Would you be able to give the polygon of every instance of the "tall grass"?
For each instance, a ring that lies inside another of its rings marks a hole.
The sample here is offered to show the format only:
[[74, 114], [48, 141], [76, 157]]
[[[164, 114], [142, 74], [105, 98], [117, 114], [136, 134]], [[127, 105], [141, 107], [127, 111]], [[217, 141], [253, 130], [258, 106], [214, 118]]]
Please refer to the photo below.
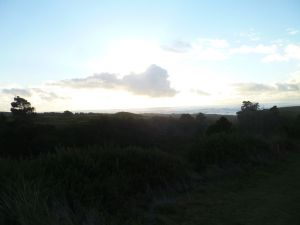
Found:
[[267, 140], [262, 137], [258, 137], [238, 134], [234, 133], [230, 134], [221, 133], [208, 136], [202, 139], [190, 150], [189, 154], [189, 158], [192, 163], [197, 170], [200, 171], [211, 165], [215, 165], [220, 167], [224, 167], [232, 165], [236, 165], [259, 164], [264, 163], [270, 160], [278, 155], [278, 154], [292, 149], [292, 146], [287, 139], [279, 139]]
[[4, 163], [1, 171], [9, 171], [6, 177], [2, 179], [0, 199], [0, 212], [1, 222], [8, 225], [59, 224], [69, 225], [78, 224], [99, 224], [107, 220], [112, 222], [115, 217], [123, 221], [131, 217], [133, 211], [140, 207], [146, 207], [146, 203], [158, 195], [172, 191], [180, 191], [185, 188], [188, 181], [188, 172], [184, 163], [180, 160], [166, 153], [153, 149], [106, 147], [92, 147], [88, 148], [58, 148], [55, 153], [50, 153], [46, 155], [42, 155], [37, 158], [18, 161], [6, 159], [11, 163]]

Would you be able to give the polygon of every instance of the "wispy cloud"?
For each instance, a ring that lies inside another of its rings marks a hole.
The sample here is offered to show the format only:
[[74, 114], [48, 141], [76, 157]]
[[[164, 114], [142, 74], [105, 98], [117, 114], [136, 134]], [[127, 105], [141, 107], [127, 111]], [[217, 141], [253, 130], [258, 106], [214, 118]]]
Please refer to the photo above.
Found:
[[282, 95], [287, 94], [291, 95], [300, 96], [300, 72], [295, 72], [291, 77], [291, 78], [285, 81], [281, 82], [277, 82], [273, 84], [253, 83], [236, 83], [232, 85], [239, 94], [244, 95], [266, 95], [266, 94], [270, 96], [275, 95]]
[[176, 41], [170, 44], [164, 45], [163, 45], [160, 47], [164, 50], [177, 53], [185, 53], [189, 51], [192, 47], [190, 43], [182, 41]]
[[258, 94], [275, 91], [276, 89], [276, 87], [269, 85], [258, 83], [235, 83], [237, 84], [233, 84], [234, 87], [239, 93], [244, 94]]
[[195, 94], [199, 95], [200, 96], [210, 96], [211, 94], [202, 90], [196, 89], [191, 89], [190, 91]]
[[30, 90], [28, 89], [15, 88], [12, 88], [8, 89], [2, 89], [2, 93], [9, 95], [17, 96], [30, 97], [32, 94]]
[[106, 73], [95, 74], [95, 75], [84, 78], [64, 80], [51, 84], [62, 87], [67, 87], [77, 89], [83, 88], [86, 89], [102, 88], [109, 89], [123, 89], [136, 95], [142, 95], [152, 97], [170, 97], [174, 96], [178, 92], [174, 89], [170, 87], [170, 82], [168, 79], [169, 75], [166, 70], [156, 65], [151, 65], [145, 72], [139, 73], [132, 73], [119, 78], [116, 74]]
[[57, 94], [53, 92], [44, 90], [40, 88], [4, 88], [6, 89], [2, 89], [2, 93], [6, 95], [13, 96], [30, 97], [34, 96], [47, 101], [51, 101], [59, 99], [67, 99], [64, 97], [60, 96]]
[[213, 39], [201, 38], [196, 41], [195, 45], [196, 45], [200, 46], [199, 45], [204, 48], [204, 47], [221, 48], [228, 48], [230, 45], [228, 41], [224, 39]]
[[264, 62], [280, 62], [292, 60], [300, 60], [300, 45], [292, 44], [290, 44], [285, 47], [284, 48], [282, 53], [278, 52], [278, 51], [273, 53], [266, 56], [261, 60]]
[[243, 45], [239, 47], [235, 48], [232, 48], [230, 51], [231, 54], [249, 54], [253, 53], [260, 54], [269, 54], [276, 53], [278, 48], [277, 47], [275, 44], [269, 45], [257, 44], [259, 45]]
[[166, 51], [180, 53], [186, 53], [190, 58], [198, 60], [205, 60], [218, 61], [222, 60], [231, 59], [240, 55], [255, 54], [260, 55], [258, 59], [265, 63], [268, 62], [284, 62], [292, 60], [300, 60], [300, 45], [296, 43], [292, 43], [287, 40], [279, 39], [272, 41], [268, 44], [258, 43], [247, 43], [239, 45], [233, 45], [225, 39], [216, 39], [200, 38], [190, 43], [184, 42], [176, 42], [171, 45], [160, 47]]
[[259, 33], [255, 31], [256, 30], [252, 28], [252, 29], [247, 30], [239, 33], [239, 36], [245, 38], [249, 39], [251, 41], [258, 41], [262, 38], [260, 38], [260, 34]]
[[294, 28], [287, 28], [286, 31], [289, 35], [295, 35], [299, 33], [299, 30], [298, 30]]
[[167, 44], [161, 46], [161, 49], [165, 51], [177, 53], [185, 53], [189, 55], [191, 57], [195, 59], [202, 60], [223, 60], [227, 58], [228, 56], [226, 53], [230, 45], [228, 41], [224, 39], [218, 39], [200, 38], [191, 42], [177, 41], [170, 44], [165, 45]]

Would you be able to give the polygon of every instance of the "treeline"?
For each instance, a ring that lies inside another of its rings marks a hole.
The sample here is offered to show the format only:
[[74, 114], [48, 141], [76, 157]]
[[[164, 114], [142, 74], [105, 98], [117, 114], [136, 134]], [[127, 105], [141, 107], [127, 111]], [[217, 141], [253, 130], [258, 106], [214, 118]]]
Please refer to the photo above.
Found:
[[147, 117], [137, 114], [123, 112], [114, 114], [79, 114], [75, 115], [68, 111], [61, 114], [40, 114], [20, 116], [20, 113], [11, 117], [0, 115], [0, 142], [1, 148], [0, 155], [4, 157], [11, 157], [15, 158], [28, 156], [32, 156], [53, 151], [57, 146], [68, 147], [103, 146], [112, 145], [121, 147], [132, 146], [147, 147], [145, 148], [156, 147], [166, 151], [179, 151], [185, 149], [194, 142], [207, 136], [217, 133], [233, 133], [253, 135], [265, 137], [277, 135], [278, 136], [295, 138], [299, 137], [299, 118], [287, 118], [281, 115], [279, 109], [275, 106], [269, 109], [260, 110], [258, 103], [244, 102], [241, 108], [241, 111], [237, 112], [237, 122], [232, 122], [224, 117], [214, 120], [206, 118], [204, 114], [200, 113], [196, 115], [183, 114], [179, 117], [165, 116], [159, 116]]

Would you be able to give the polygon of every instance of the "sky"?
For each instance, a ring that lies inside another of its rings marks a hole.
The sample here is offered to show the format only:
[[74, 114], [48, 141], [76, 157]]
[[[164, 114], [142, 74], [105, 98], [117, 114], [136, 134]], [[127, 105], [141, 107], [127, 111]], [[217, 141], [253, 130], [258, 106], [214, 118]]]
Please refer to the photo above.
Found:
[[240, 105], [243, 100], [281, 105], [300, 105], [300, 0], [294, 0], [169, 0], [122, 0], [74, 1], [60, 0], [42, 1], [0, 0], [0, 111], [9, 111], [14, 97], [19, 96], [28, 99], [38, 112], [70, 110], [74, 111], [147, 108], [160, 107], [210, 106]]

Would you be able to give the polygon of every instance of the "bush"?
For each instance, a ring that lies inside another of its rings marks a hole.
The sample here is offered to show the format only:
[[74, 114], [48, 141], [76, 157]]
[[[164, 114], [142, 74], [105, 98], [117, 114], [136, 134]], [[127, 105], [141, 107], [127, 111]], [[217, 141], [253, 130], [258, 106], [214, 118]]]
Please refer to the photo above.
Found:
[[[12, 176], [5, 179], [2, 184], [10, 185], [12, 183], [17, 183], [16, 193], [7, 193], [6, 189], [2, 187], [0, 210], [3, 214], [14, 211], [20, 215], [24, 213], [22, 204], [31, 204], [26, 201], [24, 202], [18, 197], [17, 193], [23, 193], [22, 184], [27, 183], [39, 184], [38, 192], [33, 188], [28, 195], [30, 196], [38, 193], [39, 202], [45, 203], [44, 210], [50, 209], [54, 203], [59, 202], [76, 214], [84, 213], [82, 209], [96, 208], [99, 212], [104, 212], [108, 215], [115, 215], [120, 213], [124, 215], [130, 215], [130, 209], [134, 208], [138, 204], [144, 204], [153, 197], [164, 191], [179, 191], [183, 189], [188, 181], [187, 170], [184, 164], [178, 159], [166, 153], [153, 149], [148, 150], [134, 147], [127, 148], [107, 147], [92, 147], [83, 149], [73, 148], [58, 148], [55, 153], [50, 153], [31, 160], [24, 160], [14, 164], [16, 166], [10, 174]], [[11, 213], [8, 213], [8, 218], [17, 216]], [[42, 208], [41, 215], [45, 214]], [[3, 207], [6, 205], [10, 207]]]
[[265, 159], [271, 155], [271, 149], [268, 143], [260, 138], [248, 136], [243, 136], [235, 134], [221, 134], [216, 134], [206, 137], [193, 147], [189, 154], [189, 159], [199, 171], [210, 165], [215, 165], [223, 167], [229, 164], [257, 163]]

